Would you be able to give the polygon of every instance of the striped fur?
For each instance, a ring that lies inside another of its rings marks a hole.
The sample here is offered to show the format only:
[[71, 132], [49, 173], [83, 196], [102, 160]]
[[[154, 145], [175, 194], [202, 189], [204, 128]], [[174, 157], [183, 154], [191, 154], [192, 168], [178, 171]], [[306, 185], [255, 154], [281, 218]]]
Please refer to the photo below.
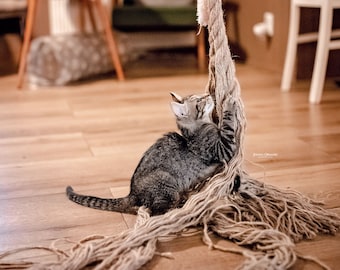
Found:
[[[166, 134], [155, 142], [144, 154], [137, 167], [131, 179], [129, 196], [123, 198], [113, 199], [106, 199], [83, 195], [75, 193], [71, 187], [67, 187], [66, 194], [70, 200], [83, 206], [97, 209], [127, 213], [136, 213], [138, 207], [143, 206], [147, 207], [153, 215], [162, 214], [173, 208], [181, 207], [185, 201], [190, 190], [217, 172], [223, 164], [231, 159], [236, 149], [234, 133], [235, 113], [232, 104], [229, 111], [224, 112], [221, 129], [211, 120], [214, 107], [213, 99], [208, 95], [193, 95], [183, 98], [172, 92], [173, 101], [171, 107], [176, 118], [177, 124], [181, 134], [174, 132]], [[239, 176], [235, 181], [235, 187], [239, 187], [240, 181]]]

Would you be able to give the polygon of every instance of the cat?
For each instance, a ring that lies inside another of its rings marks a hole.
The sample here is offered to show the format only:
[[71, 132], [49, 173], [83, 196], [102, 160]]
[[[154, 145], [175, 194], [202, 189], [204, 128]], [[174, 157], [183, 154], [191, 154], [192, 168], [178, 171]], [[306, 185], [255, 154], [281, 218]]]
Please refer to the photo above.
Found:
[[[213, 122], [212, 115], [214, 108], [214, 102], [211, 96], [207, 94], [199, 95], [191, 95], [184, 98], [175, 93], [171, 93], [172, 98], [171, 107], [176, 119], [177, 125], [181, 133], [171, 132], [158, 139], [144, 154], [133, 174], [130, 185], [130, 193], [126, 197], [114, 199], [106, 199], [76, 194], [70, 186], [66, 188], [66, 194], [70, 200], [84, 206], [104, 210], [135, 214], [140, 206], [148, 207], [151, 215], [158, 215], [163, 214], [171, 209], [183, 206], [189, 191], [206, 179], [212, 176], [221, 169], [225, 161], [229, 161], [235, 153], [236, 147], [234, 126], [235, 109], [232, 104], [231, 108], [224, 112], [221, 129]], [[240, 179], [238, 175], [234, 181], [234, 192], [240, 185]]]

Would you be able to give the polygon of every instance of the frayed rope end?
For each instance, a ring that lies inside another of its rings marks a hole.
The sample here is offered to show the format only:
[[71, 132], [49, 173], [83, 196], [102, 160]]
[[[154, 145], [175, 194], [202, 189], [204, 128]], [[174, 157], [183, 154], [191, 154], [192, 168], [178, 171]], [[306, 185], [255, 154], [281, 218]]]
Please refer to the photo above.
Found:
[[197, 21], [200, 26], [204, 26], [205, 27], [208, 25], [209, 17], [208, 1], [204, 0], [197, 0]]

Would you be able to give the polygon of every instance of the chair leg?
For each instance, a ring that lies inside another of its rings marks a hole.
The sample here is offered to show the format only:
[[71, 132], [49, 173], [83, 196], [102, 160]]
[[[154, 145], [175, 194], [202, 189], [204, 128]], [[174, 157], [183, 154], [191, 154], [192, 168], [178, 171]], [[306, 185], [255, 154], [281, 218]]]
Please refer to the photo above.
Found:
[[310, 103], [320, 103], [322, 95], [326, 73], [327, 66], [329, 54], [329, 47], [331, 36], [332, 27], [333, 11], [329, 1], [324, 1], [324, 3], [320, 10], [320, 18], [318, 38], [317, 47], [314, 65], [311, 86], [309, 95], [309, 99]]
[[22, 87], [25, 71], [27, 59], [28, 52], [30, 45], [32, 34], [36, 10], [38, 4], [38, 0], [28, 0], [27, 11], [26, 24], [24, 33], [24, 37], [20, 58], [19, 67], [18, 78], [18, 82], [17, 87], [20, 88]]
[[289, 31], [287, 45], [285, 61], [283, 73], [281, 84], [281, 91], [289, 91], [291, 87], [292, 79], [293, 78], [296, 55], [298, 38], [299, 25], [300, 21], [300, 7], [293, 4], [293, 1], [291, 1], [290, 14]]
[[95, 18], [91, 4], [88, 0], [83, 1], [85, 6], [88, 12], [89, 18], [91, 23], [92, 29], [95, 32], [97, 32], [97, 27], [96, 23]]
[[205, 30], [203, 27], [197, 37], [197, 49], [198, 67], [199, 71], [203, 72], [206, 68], [206, 57], [205, 38]]
[[103, 6], [101, 2], [101, 0], [93, 0], [96, 5], [99, 15], [100, 18], [104, 27], [105, 34], [108, 46], [115, 69], [117, 74], [118, 80], [122, 81], [125, 79], [119, 55], [118, 50], [114, 36], [111, 27], [109, 19]]
[[80, 32], [83, 33], [85, 32], [85, 11], [87, 0], [80, 0], [79, 15], [79, 20]]

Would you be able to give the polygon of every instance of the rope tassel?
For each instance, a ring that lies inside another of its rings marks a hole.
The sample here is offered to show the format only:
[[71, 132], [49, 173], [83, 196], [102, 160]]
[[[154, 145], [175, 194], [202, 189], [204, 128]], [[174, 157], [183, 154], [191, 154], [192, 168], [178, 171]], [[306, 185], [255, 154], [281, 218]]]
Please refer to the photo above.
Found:
[[[190, 197], [182, 208], [173, 210], [161, 216], [150, 217], [143, 207], [139, 209], [135, 228], [127, 230], [117, 235], [88, 237], [75, 244], [69, 251], [61, 251], [53, 247], [45, 249], [58, 255], [55, 261], [35, 263], [31, 262], [16, 262], [6, 261], [9, 255], [24, 251], [23, 249], [13, 250], [0, 255], [0, 269], [12, 269], [16, 267], [22, 269], [58, 269], [79, 270], [91, 266], [95, 269], [138, 269], [157, 255], [170, 257], [170, 254], [157, 254], [156, 245], [158, 241], [168, 240], [180, 235], [193, 235], [187, 232], [192, 228], [203, 234], [203, 242], [212, 248], [244, 255], [245, 261], [238, 269], [287, 269], [294, 265], [298, 256], [295, 251], [295, 242], [305, 239], [313, 239], [318, 233], [336, 234], [340, 227], [340, 218], [335, 214], [324, 209], [297, 191], [279, 189], [273, 186], [265, 184], [250, 177], [243, 169], [243, 145], [246, 123], [243, 103], [241, 99], [240, 87], [235, 74], [235, 66], [228, 45], [228, 41], [225, 30], [221, 0], [197, 0], [198, 23], [202, 26], [208, 26], [210, 47], [209, 80], [205, 90], [215, 99], [217, 119], [222, 119], [222, 113], [230, 102], [235, 103], [237, 110], [237, 120], [236, 137], [238, 144], [237, 153], [221, 172], [210, 179], [204, 188]], [[211, 232], [231, 241], [243, 248], [235, 249], [227, 249], [214, 244], [210, 237]], [[241, 186], [236, 194], [232, 193], [234, 179], [237, 174], [241, 176]], [[312, 260], [324, 268], [328, 268], [313, 258], [303, 257]]]

